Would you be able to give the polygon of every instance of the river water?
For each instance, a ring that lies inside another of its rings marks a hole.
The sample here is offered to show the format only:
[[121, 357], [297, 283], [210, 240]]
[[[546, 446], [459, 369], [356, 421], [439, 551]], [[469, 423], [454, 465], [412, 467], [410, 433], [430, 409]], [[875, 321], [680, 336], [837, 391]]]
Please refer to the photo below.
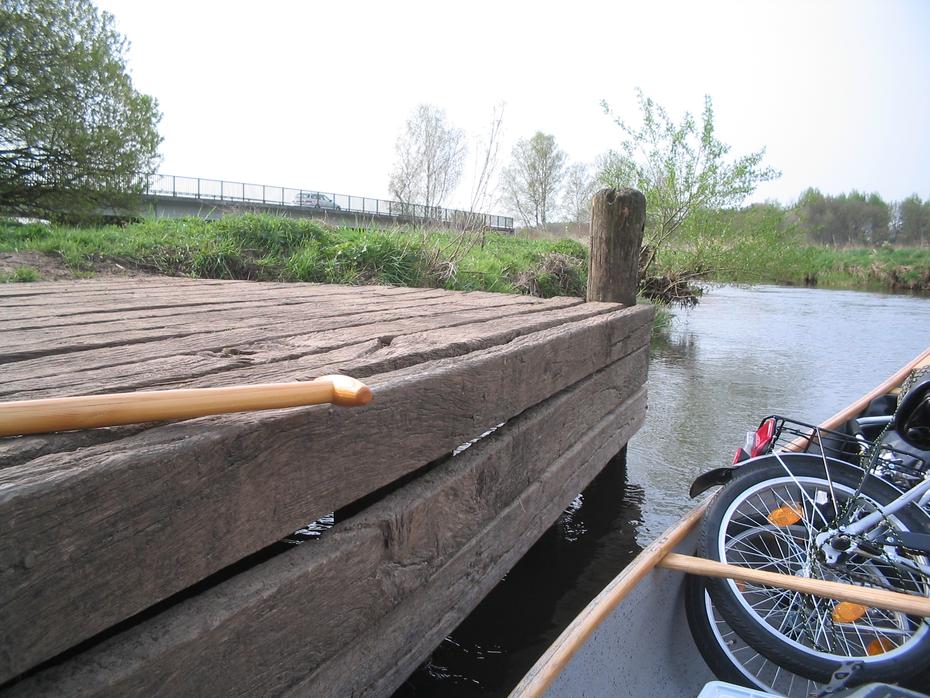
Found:
[[930, 299], [925, 297], [768, 286], [750, 287], [712, 286], [695, 309], [677, 311], [672, 327], [654, 338], [649, 371], [649, 410], [645, 425], [631, 441], [625, 458], [615, 458], [519, 563], [396, 694], [396, 698], [432, 696], [505, 696], [568, 623], [640, 550], [693, 506], [686, 493], [692, 478], [708, 468], [727, 465], [744, 436], [766, 414], [779, 412], [814, 424], [832, 415], [900, 368], [930, 344]]

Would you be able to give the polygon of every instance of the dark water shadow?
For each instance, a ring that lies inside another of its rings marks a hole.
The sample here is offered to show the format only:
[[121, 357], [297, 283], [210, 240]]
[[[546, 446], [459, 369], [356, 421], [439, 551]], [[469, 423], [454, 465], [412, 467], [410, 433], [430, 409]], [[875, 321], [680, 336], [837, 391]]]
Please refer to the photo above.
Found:
[[572, 620], [642, 549], [636, 542], [636, 530], [641, 521], [642, 489], [627, 482], [625, 450], [614, 458], [585, 490], [572, 503], [510, 572], [432, 654], [428, 661], [394, 694], [396, 698], [421, 698], [425, 696], [506, 696], [538, 658]]

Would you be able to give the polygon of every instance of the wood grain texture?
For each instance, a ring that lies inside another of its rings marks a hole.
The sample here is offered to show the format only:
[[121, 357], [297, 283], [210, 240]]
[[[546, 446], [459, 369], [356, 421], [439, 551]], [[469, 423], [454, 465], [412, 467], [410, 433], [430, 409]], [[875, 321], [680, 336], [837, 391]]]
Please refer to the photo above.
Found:
[[648, 343], [651, 308], [578, 310], [584, 317], [549, 318], [539, 330], [530, 324], [489, 330], [499, 310], [489, 305], [500, 296], [486, 297], [485, 329], [458, 344], [454, 333], [419, 346], [415, 341], [382, 357], [353, 355], [374, 372], [368, 380], [378, 398], [370, 405], [353, 411], [316, 406], [252, 415], [206, 418], [118, 435], [115, 440], [98, 444], [73, 444], [0, 469], [0, 609], [5, 631], [0, 640], [0, 682], [213, 573], [311, 521], [389, 483], [625, 356], [643, 376], [646, 358], [638, 351]]
[[[87, 324], [78, 327], [34, 328], [28, 330], [4, 332], [0, 340], [0, 362], [7, 364], [33, 358], [114, 347], [125, 354], [142, 356], [146, 348], [137, 346], [165, 339], [175, 339], [189, 345], [203, 338], [215, 345], [218, 338], [214, 336], [217, 328], [232, 328], [230, 334], [252, 327], [255, 335], [287, 336], [302, 326], [309, 329], [315, 325], [323, 325], [331, 328], [377, 322], [384, 319], [378, 315], [390, 317], [416, 316], [431, 309], [441, 312], [457, 305], [462, 308], [487, 307], [493, 304], [461, 293], [461, 297], [427, 296], [405, 296], [367, 301], [326, 303], [309, 299], [299, 306], [274, 306], [261, 311], [237, 308], [215, 311], [205, 317], [149, 318], [127, 321], [101, 322], [99, 326]], [[498, 306], [526, 305], [518, 297], [499, 294], [492, 302]]]
[[617, 302], [629, 305], [635, 304], [638, 285], [640, 252], [644, 230], [646, 204], [644, 195], [636, 189], [602, 189], [593, 196], [592, 211], [587, 300]]
[[40, 356], [36, 359], [0, 357], [0, 376], [6, 381], [54, 376], [59, 377], [96, 368], [133, 363], [159, 357], [214, 351], [241, 354], [243, 345], [258, 342], [271, 343], [306, 334], [379, 324], [386, 321], [414, 317], [427, 318], [463, 308], [483, 311], [486, 319], [490, 319], [498, 308], [514, 307], [527, 312], [579, 305], [581, 299], [554, 299], [544, 302], [514, 305], [508, 296], [499, 294], [495, 299], [482, 302], [458, 297], [412, 300], [408, 297], [388, 301], [347, 303], [343, 301], [320, 303], [318, 309], [296, 314], [284, 308], [279, 313], [280, 317], [242, 327], [204, 322], [199, 331], [187, 332], [181, 336], [155, 331], [147, 336], [141, 335], [133, 346], [76, 347], [68, 348], [43, 346], [27, 336], [28, 350]]
[[[232, 579], [48, 671], [11, 688], [9, 696], [225, 695], [389, 695], [494, 585], [640, 426], [646, 408], [640, 366], [626, 360], [614, 363], [521, 415], [478, 443], [324, 535]], [[591, 409], [578, 410], [581, 401]]]
[[[507, 327], [513, 319], [532, 325], [538, 313], [552, 314], [562, 308], [571, 308], [582, 304], [557, 302], [547, 307], [529, 307], [504, 304], [481, 308], [450, 302], [420, 305], [333, 317], [281, 320], [274, 332], [270, 324], [249, 329], [219, 330], [204, 333], [202, 337], [151, 341], [127, 354], [125, 348], [80, 352], [59, 359], [61, 373], [55, 372], [49, 359], [26, 361], [7, 366], [9, 379], [0, 386], [0, 396], [4, 399], [35, 399], [67, 393], [88, 394], [191, 385], [191, 381], [236, 370], [260, 370], [265, 365], [284, 379], [288, 368], [285, 363], [377, 340], [380, 348], [387, 348], [399, 337], [457, 327], [456, 334], [467, 337], [471, 327], [489, 324], [489, 311]], [[563, 319], [589, 316], [612, 308], [606, 304], [588, 306], [562, 314]]]

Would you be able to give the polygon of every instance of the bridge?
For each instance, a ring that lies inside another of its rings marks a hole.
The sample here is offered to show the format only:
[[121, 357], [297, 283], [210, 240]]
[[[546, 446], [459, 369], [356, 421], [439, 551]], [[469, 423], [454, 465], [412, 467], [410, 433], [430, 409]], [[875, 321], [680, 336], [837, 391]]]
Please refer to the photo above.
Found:
[[460, 229], [486, 229], [510, 233], [514, 230], [514, 219], [509, 217], [378, 199], [295, 188], [160, 174], [150, 177], [144, 196], [149, 212], [156, 217], [179, 217], [194, 216], [214, 220], [230, 213], [263, 212], [320, 219], [336, 225], [367, 226], [375, 223], [429, 225], [437, 225]]

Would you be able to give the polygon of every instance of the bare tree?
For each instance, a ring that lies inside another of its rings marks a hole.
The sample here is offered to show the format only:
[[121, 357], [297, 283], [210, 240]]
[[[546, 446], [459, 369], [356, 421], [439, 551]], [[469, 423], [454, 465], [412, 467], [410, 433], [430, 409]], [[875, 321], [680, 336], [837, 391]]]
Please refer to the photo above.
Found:
[[397, 141], [396, 148], [397, 157], [389, 185], [392, 196], [405, 204], [417, 204], [426, 207], [428, 216], [430, 208], [441, 206], [446, 197], [456, 188], [461, 177], [465, 155], [464, 135], [462, 131], [447, 124], [444, 111], [434, 106], [423, 104], [418, 106], [408, 120], [404, 131]]
[[477, 139], [475, 145], [475, 164], [469, 210], [473, 212], [480, 212], [489, 210], [496, 204], [497, 194], [496, 188], [492, 186], [499, 167], [500, 136], [501, 132], [504, 112], [504, 104], [502, 103], [493, 108], [489, 125], [486, 134]]
[[553, 136], [538, 132], [529, 140], [519, 140], [513, 148], [511, 165], [503, 172], [504, 194], [512, 210], [529, 226], [545, 225], [549, 214], [554, 208], [556, 195], [563, 175], [566, 157], [564, 153], [557, 147]]
[[566, 168], [565, 174], [562, 203], [565, 214], [569, 221], [575, 223], [589, 223], [591, 216], [591, 206], [593, 197], [598, 188], [598, 182], [589, 165], [582, 163], [575, 163]]

